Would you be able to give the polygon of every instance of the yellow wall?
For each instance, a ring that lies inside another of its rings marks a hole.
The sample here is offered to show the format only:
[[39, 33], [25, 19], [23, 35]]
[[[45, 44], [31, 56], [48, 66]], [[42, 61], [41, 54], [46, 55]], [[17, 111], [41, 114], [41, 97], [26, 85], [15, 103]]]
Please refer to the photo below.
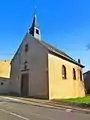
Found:
[[8, 60], [0, 60], [0, 77], [10, 78], [10, 61]]
[[[55, 56], [51, 54], [48, 54], [48, 65], [49, 71], [48, 69], [49, 73], [48, 71], [49, 77], [49, 99], [53, 99], [66, 98], [84, 97], [85, 95], [84, 89], [84, 85], [83, 81], [80, 81], [79, 73], [79, 69], [80, 71], [81, 69], [79, 66], [67, 61]], [[67, 78], [65, 81], [62, 77], [62, 65], [65, 65], [66, 66], [67, 74]], [[73, 80], [73, 75], [72, 71], [74, 67], [76, 71], [76, 80]]]

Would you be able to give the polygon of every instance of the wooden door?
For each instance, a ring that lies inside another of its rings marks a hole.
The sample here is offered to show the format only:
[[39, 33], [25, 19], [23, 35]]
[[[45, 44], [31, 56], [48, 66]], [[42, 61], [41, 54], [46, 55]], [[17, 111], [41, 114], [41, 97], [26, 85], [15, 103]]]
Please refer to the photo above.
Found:
[[27, 72], [26, 74], [22, 74], [21, 79], [21, 95], [24, 96], [28, 96], [29, 86], [29, 74]]

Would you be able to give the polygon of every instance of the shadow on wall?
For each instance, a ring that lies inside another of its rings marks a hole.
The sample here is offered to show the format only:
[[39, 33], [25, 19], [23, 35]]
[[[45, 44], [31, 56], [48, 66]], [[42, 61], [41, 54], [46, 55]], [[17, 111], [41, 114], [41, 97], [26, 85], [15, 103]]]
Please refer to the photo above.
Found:
[[87, 89], [87, 94], [90, 94], [90, 89]]
[[83, 74], [84, 78], [84, 82], [86, 91], [86, 94], [90, 94], [90, 71], [88, 71]]
[[0, 77], [0, 94], [3, 95], [10, 93], [9, 92], [9, 85], [10, 79], [8, 78]]
[[18, 93], [14, 92], [9, 92], [8, 96], [9, 95], [15, 97], [16, 97], [29, 98], [37, 99], [48, 100], [49, 100], [49, 98], [44, 96], [24, 96]]

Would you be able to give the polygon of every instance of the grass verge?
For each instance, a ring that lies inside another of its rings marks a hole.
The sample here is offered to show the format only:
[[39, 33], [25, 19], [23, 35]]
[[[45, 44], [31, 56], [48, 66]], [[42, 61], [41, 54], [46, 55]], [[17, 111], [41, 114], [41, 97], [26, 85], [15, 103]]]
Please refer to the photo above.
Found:
[[58, 102], [64, 102], [73, 103], [84, 104], [82, 103], [86, 104], [90, 104], [90, 96], [85, 96], [87, 97], [79, 98], [73, 98], [67, 99], [63, 99], [55, 100]]

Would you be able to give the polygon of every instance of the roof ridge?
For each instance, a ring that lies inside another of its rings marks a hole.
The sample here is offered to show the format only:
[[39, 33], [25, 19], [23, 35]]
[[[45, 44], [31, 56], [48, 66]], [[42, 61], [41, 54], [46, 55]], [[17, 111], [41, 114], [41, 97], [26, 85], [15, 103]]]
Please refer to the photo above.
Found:
[[58, 48], [57, 48], [50, 44], [45, 42], [46, 41], [41, 41], [46, 44], [59, 51], [63, 53], [61, 54], [64, 54], [68, 57], [77, 62], [76, 60], [75, 60], [66, 53], [61, 50]]
[[71, 57], [64, 52], [59, 49], [55, 47], [50, 44], [47, 43], [47, 42], [39, 40], [35, 38], [34, 37], [33, 35], [32, 37], [45, 47], [47, 47], [45, 48], [52, 52], [60, 56], [61, 56], [66, 59], [70, 61], [75, 64], [79, 65], [81, 67], [85, 67], [83, 65], [79, 63]]
[[50, 50], [53, 52], [54, 52], [64, 57], [77, 64], [80, 66], [85, 67], [79, 63], [74, 59], [67, 54], [61, 50], [48, 43], [44, 41], [39, 41], [42, 43], [44, 43], [44, 47], [45, 46]]

